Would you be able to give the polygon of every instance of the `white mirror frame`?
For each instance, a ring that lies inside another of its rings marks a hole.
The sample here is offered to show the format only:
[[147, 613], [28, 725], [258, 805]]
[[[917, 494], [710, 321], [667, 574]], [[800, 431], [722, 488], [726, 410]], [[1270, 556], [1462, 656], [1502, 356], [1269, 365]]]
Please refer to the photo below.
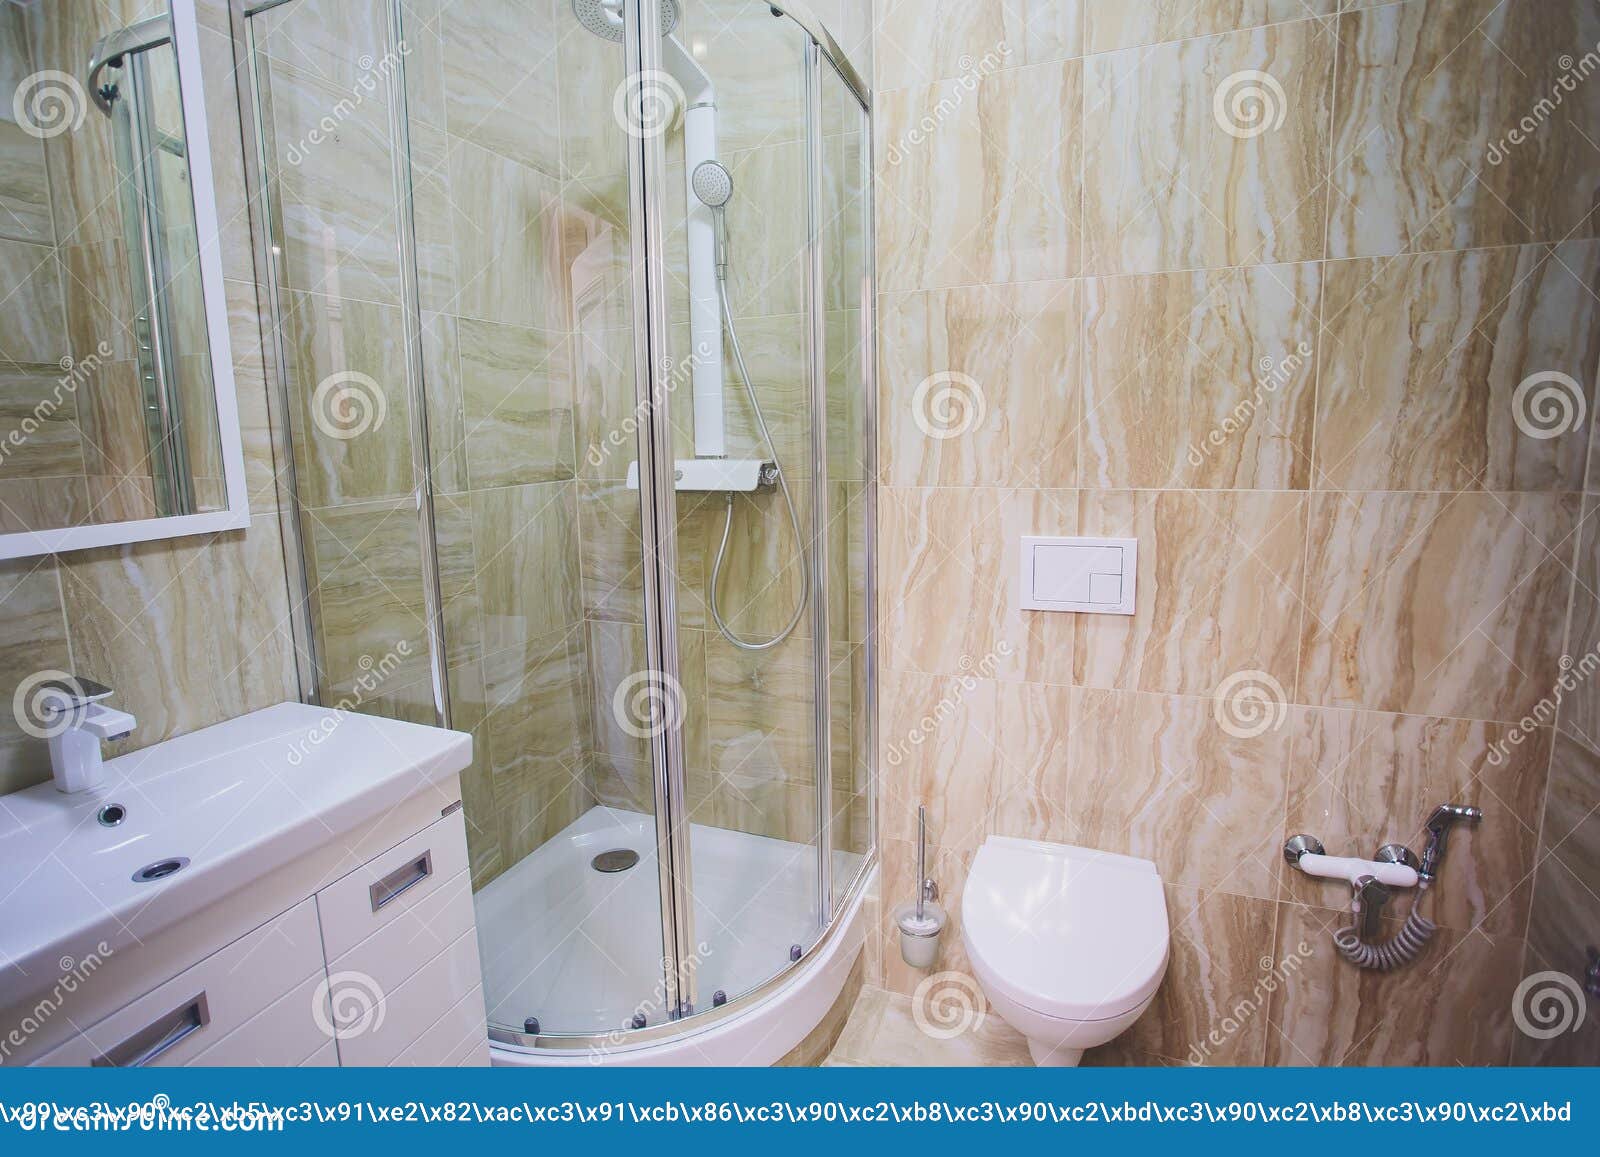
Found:
[[250, 520], [221, 262], [219, 228], [194, 0], [169, 0], [193, 195], [200, 270], [227, 503], [226, 509], [204, 513], [43, 530], [0, 534], [0, 560], [246, 528]]

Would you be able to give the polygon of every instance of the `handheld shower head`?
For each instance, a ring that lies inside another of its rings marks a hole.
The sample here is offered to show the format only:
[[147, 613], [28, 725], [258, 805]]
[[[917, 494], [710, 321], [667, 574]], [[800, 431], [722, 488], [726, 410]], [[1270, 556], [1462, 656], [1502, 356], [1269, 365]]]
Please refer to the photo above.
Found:
[[697, 198], [708, 207], [720, 210], [731, 198], [733, 190], [731, 175], [722, 164], [714, 160], [705, 160], [695, 167], [692, 176], [692, 188]]
[[[574, 15], [581, 25], [592, 33], [608, 41], [619, 42], [623, 39], [624, 29], [622, 10], [622, 0], [570, 0]], [[676, 26], [679, 16], [679, 6], [677, 0], [658, 0], [660, 11], [660, 22], [663, 35], [669, 34]]]
[[1431, 883], [1436, 875], [1445, 853], [1450, 829], [1458, 822], [1478, 823], [1482, 818], [1482, 812], [1476, 807], [1446, 804], [1437, 806], [1424, 826], [1429, 838], [1417, 873], [1422, 879]]

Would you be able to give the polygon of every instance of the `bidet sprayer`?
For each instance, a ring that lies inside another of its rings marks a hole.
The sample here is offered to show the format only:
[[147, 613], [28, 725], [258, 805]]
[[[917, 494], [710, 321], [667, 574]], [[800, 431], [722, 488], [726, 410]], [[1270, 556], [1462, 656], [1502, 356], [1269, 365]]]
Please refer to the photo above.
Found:
[[1431, 884], [1435, 877], [1446, 851], [1449, 831], [1458, 822], [1467, 821], [1475, 823], [1482, 819], [1482, 813], [1478, 808], [1461, 805], [1439, 805], [1432, 813], [1425, 826], [1429, 836], [1418, 871], [1419, 878]]

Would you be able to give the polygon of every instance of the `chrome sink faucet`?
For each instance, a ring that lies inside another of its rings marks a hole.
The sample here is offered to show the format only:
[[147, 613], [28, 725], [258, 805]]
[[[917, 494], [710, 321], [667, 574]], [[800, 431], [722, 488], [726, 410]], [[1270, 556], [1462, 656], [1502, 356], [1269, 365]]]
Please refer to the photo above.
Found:
[[105, 705], [102, 701], [113, 694], [112, 689], [94, 681], [74, 676], [44, 684], [37, 693], [36, 705], [46, 728], [54, 783], [57, 790], [67, 794], [96, 790], [105, 781], [101, 741], [124, 738], [136, 728], [137, 720], [133, 715]]

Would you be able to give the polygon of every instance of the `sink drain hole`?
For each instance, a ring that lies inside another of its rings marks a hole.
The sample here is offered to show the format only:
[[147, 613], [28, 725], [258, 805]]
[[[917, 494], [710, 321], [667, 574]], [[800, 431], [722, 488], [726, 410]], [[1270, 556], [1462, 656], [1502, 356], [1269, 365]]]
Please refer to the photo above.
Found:
[[141, 868], [132, 875], [133, 882], [155, 882], [171, 876], [189, 865], [190, 861], [187, 857], [175, 857], [158, 861]]
[[591, 867], [595, 870], [607, 874], [622, 872], [636, 865], [639, 859], [638, 853], [629, 848], [607, 850], [597, 855], [591, 860]]

